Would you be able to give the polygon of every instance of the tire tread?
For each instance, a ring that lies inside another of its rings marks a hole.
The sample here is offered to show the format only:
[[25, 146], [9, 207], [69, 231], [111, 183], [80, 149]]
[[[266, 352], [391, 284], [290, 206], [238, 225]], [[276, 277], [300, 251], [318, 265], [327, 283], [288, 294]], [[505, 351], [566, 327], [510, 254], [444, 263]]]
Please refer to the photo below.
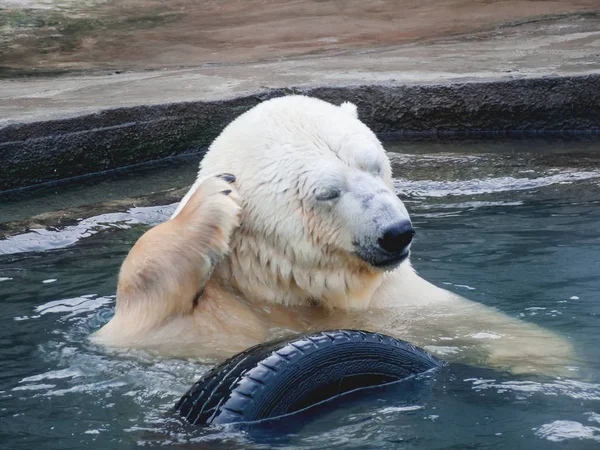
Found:
[[[384, 335], [360, 330], [335, 330], [302, 334], [255, 346], [229, 359], [209, 371], [180, 399], [175, 408], [179, 414], [192, 424], [203, 424], [252, 421], [270, 417], [264, 410], [269, 401], [277, 403], [276, 398], [289, 400], [290, 395], [309, 395], [310, 391], [297, 393], [291, 392], [295, 389], [300, 389], [292, 380], [311, 370], [328, 370], [329, 361], [318, 362], [323, 355], [336, 355], [353, 342], [373, 349], [381, 358], [388, 357], [392, 348], [395, 356], [394, 364], [403, 361], [402, 369], [404, 373], [410, 375], [443, 365], [441, 361], [407, 342]], [[353, 358], [355, 354], [346, 352], [345, 358]], [[339, 381], [340, 387], [345, 377], [345, 373]], [[370, 374], [368, 370], [360, 369], [366, 375]], [[306, 370], [298, 370], [304, 364]], [[378, 364], [374, 362], [366, 364]]]

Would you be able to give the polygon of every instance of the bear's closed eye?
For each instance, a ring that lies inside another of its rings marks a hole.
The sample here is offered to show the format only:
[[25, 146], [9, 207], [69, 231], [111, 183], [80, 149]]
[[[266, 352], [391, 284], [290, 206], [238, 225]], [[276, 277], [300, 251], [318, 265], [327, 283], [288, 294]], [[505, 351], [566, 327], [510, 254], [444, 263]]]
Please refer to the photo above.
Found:
[[325, 190], [318, 193], [317, 192], [316, 198], [318, 201], [322, 201], [333, 200], [341, 196], [341, 190], [340, 190], [336, 188], [332, 188], [332, 189]]

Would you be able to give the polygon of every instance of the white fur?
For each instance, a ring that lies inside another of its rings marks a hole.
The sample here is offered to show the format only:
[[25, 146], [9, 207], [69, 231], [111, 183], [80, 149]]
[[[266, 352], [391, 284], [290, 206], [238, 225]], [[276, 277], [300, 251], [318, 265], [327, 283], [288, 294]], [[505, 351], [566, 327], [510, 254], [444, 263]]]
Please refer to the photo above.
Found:
[[[214, 142], [202, 162], [198, 178], [190, 193], [206, 179], [219, 173], [228, 172], [237, 175], [236, 185], [242, 199], [242, 229], [234, 235], [232, 255], [227, 268], [239, 289], [248, 296], [258, 296], [272, 302], [300, 306], [316, 301], [327, 307], [369, 307], [371, 295], [380, 282], [367, 265], [353, 255], [355, 240], [375, 245], [384, 228], [400, 220], [409, 220], [408, 212], [392, 190], [390, 164], [380, 143], [372, 131], [356, 118], [339, 107], [313, 98], [296, 96], [275, 99], [261, 104], [232, 122]], [[331, 202], [318, 202], [316, 196], [332, 188], [341, 190], [341, 198]], [[178, 213], [187, 200], [189, 193], [174, 214]], [[371, 200], [364, 202], [365, 195], [373, 196]], [[367, 272], [366, 278], [356, 275]]]
[[358, 119], [358, 110], [356, 105], [350, 102], [343, 102], [340, 106], [342, 110], [346, 112], [352, 117]]
[[[536, 370], [541, 367], [563, 367], [573, 350], [563, 338], [533, 325], [525, 323], [436, 287], [418, 276], [407, 260], [391, 271], [379, 270], [357, 255], [357, 247], [366, 253], [376, 252], [377, 241], [387, 226], [410, 220], [407, 210], [393, 192], [390, 163], [377, 137], [358, 117], [356, 106], [346, 102], [339, 106], [303, 96], [289, 96], [264, 102], [234, 120], [214, 142], [201, 164], [197, 180], [174, 213], [174, 218], [202, 183], [219, 173], [233, 173], [237, 178], [235, 185], [242, 200], [240, 226], [232, 234], [229, 253], [216, 267], [210, 282], [213, 292], [246, 306], [268, 304], [291, 309], [298, 319], [293, 329], [346, 326], [377, 329], [412, 341], [421, 346], [456, 343], [469, 360], [520, 370]], [[492, 332], [503, 338], [487, 342], [476, 339], [480, 332]], [[316, 308], [328, 312], [318, 321], [307, 312]], [[334, 190], [341, 194], [335, 199], [321, 200]], [[301, 317], [312, 317], [312, 322], [302, 322]]]

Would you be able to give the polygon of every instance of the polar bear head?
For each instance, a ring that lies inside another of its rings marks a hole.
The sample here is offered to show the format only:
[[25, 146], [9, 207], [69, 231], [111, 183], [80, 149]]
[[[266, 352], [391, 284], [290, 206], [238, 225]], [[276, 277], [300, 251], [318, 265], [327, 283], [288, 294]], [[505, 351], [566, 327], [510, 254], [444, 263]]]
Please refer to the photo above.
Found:
[[243, 114], [230, 124], [214, 142], [201, 164], [198, 181], [222, 172], [232, 173], [237, 177], [236, 186], [242, 198], [241, 228], [233, 235], [231, 254], [217, 271], [246, 296], [289, 305], [302, 305], [316, 302], [327, 307], [366, 308], [384, 273], [407, 261], [411, 239], [414, 233], [408, 212], [393, 190], [390, 164], [381, 144], [373, 132], [358, 119], [356, 107], [348, 102], [338, 106], [313, 98], [302, 96], [288, 96], [264, 102]]

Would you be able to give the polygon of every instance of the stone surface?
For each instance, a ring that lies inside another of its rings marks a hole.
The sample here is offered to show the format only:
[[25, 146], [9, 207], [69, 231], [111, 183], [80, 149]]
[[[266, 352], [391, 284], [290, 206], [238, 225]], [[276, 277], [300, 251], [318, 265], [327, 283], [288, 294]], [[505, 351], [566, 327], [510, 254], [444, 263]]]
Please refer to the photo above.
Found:
[[368, 0], [307, 0], [299, 1], [265, 0], [2, 0], [0, 8], [0, 52], [2, 56], [0, 74], [94, 70], [136, 70], [193, 67], [209, 63], [235, 64], [256, 61], [272, 61], [307, 55], [330, 55], [421, 41], [425, 39], [468, 34], [510, 25], [588, 12], [599, 11], [598, 0]]
[[587, 14], [522, 23], [518, 25], [501, 27], [490, 31], [396, 46], [378, 47], [335, 56], [306, 58], [262, 63], [219, 64], [189, 69], [150, 71], [37, 78], [8, 79], [0, 82], [0, 125], [12, 122], [36, 121], [74, 116], [115, 107], [162, 104], [191, 101], [212, 101], [235, 98], [271, 88], [388, 84], [405, 85], [535, 78], [551, 75], [562, 76], [600, 73], [600, 14]]
[[[288, 89], [274, 89], [265, 92], [225, 101], [202, 101], [110, 109], [80, 117], [9, 125], [0, 130], [0, 155], [5, 168], [0, 174], [0, 191], [134, 164], [204, 149], [232, 119], [265, 99], [290, 93]], [[600, 131], [600, 74], [583, 76], [536, 78], [517, 81], [474, 82], [407, 86], [394, 84], [374, 86], [305, 88], [292, 91], [321, 98], [337, 104], [348, 100], [357, 104], [362, 120], [376, 132], [385, 133], [520, 132], [587, 132]]]
[[222, 63], [193, 68], [112, 73], [100, 72], [1, 80], [0, 85], [0, 158], [5, 162], [0, 177], [0, 191], [149, 161], [206, 148], [227, 123], [247, 109], [268, 98], [293, 93], [305, 93], [339, 103], [346, 100], [356, 102], [362, 119], [377, 132], [409, 133], [536, 132], [598, 132], [600, 128], [600, 15], [592, 12], [555, 17], [529, 18], [520, 22], [462, 35], [431, 38], [400, 45], [386, 45], [361, 49], [354, 48], [336, 55], [316, 56], [257, 63]]

